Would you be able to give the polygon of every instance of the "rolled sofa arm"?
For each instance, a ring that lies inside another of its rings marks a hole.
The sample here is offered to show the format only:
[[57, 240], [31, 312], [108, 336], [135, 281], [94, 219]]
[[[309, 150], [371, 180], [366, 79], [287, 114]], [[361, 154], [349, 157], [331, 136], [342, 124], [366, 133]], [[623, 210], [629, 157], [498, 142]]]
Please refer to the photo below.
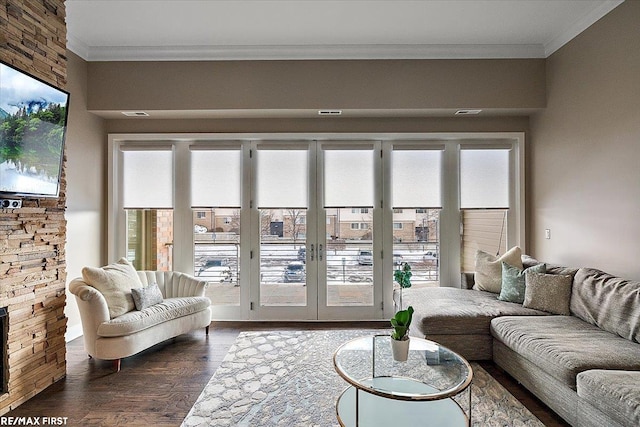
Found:
[[174, 271], [138, 271], [138, 274], [144, 286], [147, 286], [152, 283], [157, 283], [165, 298], [190, 297], [205, 296], [205, 292], [209, 282], [207, 282], [196, 278], [188, 274]]
[[95, 356], [95, 344], [97, 337], [97, 332], [98, 328], [101, 324], [110, 320], [109, 310], [104, 296], [96, 289], [90, 286], [80, 278], [76, 278], [71, 281], [69, 285], [69, 291], [75, 295], [81, 319], [86, 352], [91, 356]]

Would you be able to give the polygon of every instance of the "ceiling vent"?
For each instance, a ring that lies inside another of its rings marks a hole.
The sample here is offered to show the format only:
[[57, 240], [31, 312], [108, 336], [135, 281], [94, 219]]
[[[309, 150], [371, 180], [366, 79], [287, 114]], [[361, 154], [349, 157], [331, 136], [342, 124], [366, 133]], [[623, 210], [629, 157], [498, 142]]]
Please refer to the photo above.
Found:
[[457, 110], [455, 113], [455, 115], [477, 115], [483, 110], [479, 109], [460, 109], [462, 110]]
[[342, 115], [342, 110], [319, 110], [318, 113], [319, 115], [324, 116], [338, 116]]
[[149, 114], [143, 111], [123, 111], [122, 114], [128, 117], [147, 117], [150, 115]]

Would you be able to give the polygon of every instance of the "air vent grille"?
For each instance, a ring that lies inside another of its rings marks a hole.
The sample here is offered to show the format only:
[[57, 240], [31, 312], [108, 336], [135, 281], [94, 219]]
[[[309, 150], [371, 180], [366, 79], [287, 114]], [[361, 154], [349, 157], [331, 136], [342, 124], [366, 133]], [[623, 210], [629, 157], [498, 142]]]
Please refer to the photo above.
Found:
[[147, 117], [150, 115], [149, 114], [143, 111], [123, 111], [122, 114], [128, 117]]
[[318, 113], [319, 115], [324, 116], [337, 116], [342, 115], [342, 110], [319, 110]]
[[455, 113], [455, 115], [478, 115], [483, 110], [479, 109], [460, 109], [462, 110], [457, 110]]

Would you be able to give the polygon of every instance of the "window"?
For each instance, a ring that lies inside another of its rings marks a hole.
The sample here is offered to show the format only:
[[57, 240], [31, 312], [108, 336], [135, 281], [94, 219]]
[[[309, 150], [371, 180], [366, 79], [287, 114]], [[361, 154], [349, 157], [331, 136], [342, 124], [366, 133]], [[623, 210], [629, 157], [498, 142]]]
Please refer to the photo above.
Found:
[[[523, 134], [493, 134], [429, 136], [405, 135], [408, 140], [391, 140], [396, 137], [387, 133], [378, 140], [355, 140], [353, 135], [330, 136], [316, 141], [306, 136], [278, 135], [240, 135], [233, 142], [217, 135], [109, 135], [111, 186], [107, 218], [110, 259], [126, 254], [138, 269], [171, 269], [194, 274], [209, 282], [207, 293], [212, 302], [215, 319], [263, 319], [260, 309], [271, 310], [274, 319], [290, 308], [275, 303], [284, 288], [295, 290], [298, 299], [287, 302], [295, 309], [322, 306], [324, 297], [331, 313], [338, 313], [340, 306], [370, 306], [381, 312], [379, 301], [384, 302], [384, 319], [393, 307], [393, 269], [403, 261], [412, 265], [412, 286], [457, 286], [461, 271], [472, 271], [476, 249], [499, 254], [515, 244], [525, 248], [523, 171], [524, 157], [524, 138]], [[305, 263], [307, 278], [284, 277], [284, 269], [289, 264]], [[322, 249], [324, 264], [311, 264], [312, 255], [317, 260]], [[365, 300], [354, 297], [354, 288], [367, 294]]]
[[162, 146], [137, 146], [121, 147], [122, 163], [122, 179], [123, 207], [126, 218], [126, 250], [127, 258], [139, 270], [171, 270], [173, 266], [173, 201], [174, 197], [173, 180], [173, 148], [169, 145]]
[[[404, 261], [412, 267], [412, 285], [416, 287], [439, 286], [440, 243], [438, 232], [441, 209], [443, 205], [442, 188], [442, 155], [445, 147], [440, 145], [422, 147], [414, 145], [394, 144], [392, 153], [391, 166], [393, 221], [393, 252], [395, 269]], [[400, 286], [394, 282], [394, 286]]]
[[497, 147], [478, 148], [471, 146], [462, 146], [460, 154], [460, 195], [462, 214], [462, 271], [474, 271], [476, 249], [480, 249], [492, 254], [496, 253], [501, 254], [507, 250], [507, 223], [510, 204], [510, 157], [511, 147]]
[[[240, 235], [241, 231], [240, 222], [242, 163], [242, 153], [238, 144], [219, 143], [214, 145], [202, 146], [194, 144], [189, 147], [190, 162], [191, 204], [195, 217], [193, 259], [194, 275], [209, 282], [206, 293], [214, 306], [224, 309], [240, 306], [240, 264], [241, 258]], [[198, 226], [204, 226], [210, 232], [198, 233]]]

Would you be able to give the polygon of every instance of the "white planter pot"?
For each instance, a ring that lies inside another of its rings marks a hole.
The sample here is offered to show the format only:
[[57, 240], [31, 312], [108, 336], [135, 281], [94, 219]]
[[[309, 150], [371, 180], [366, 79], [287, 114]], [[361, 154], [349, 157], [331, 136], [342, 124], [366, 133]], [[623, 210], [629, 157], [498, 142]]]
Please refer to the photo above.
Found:
[[391, 339], [392, 352], [394, 360], [402, 362], [407, 361], [408, 358], [409, 346], [410, 341], [408, 336], [406, 340], [399, 340]]

